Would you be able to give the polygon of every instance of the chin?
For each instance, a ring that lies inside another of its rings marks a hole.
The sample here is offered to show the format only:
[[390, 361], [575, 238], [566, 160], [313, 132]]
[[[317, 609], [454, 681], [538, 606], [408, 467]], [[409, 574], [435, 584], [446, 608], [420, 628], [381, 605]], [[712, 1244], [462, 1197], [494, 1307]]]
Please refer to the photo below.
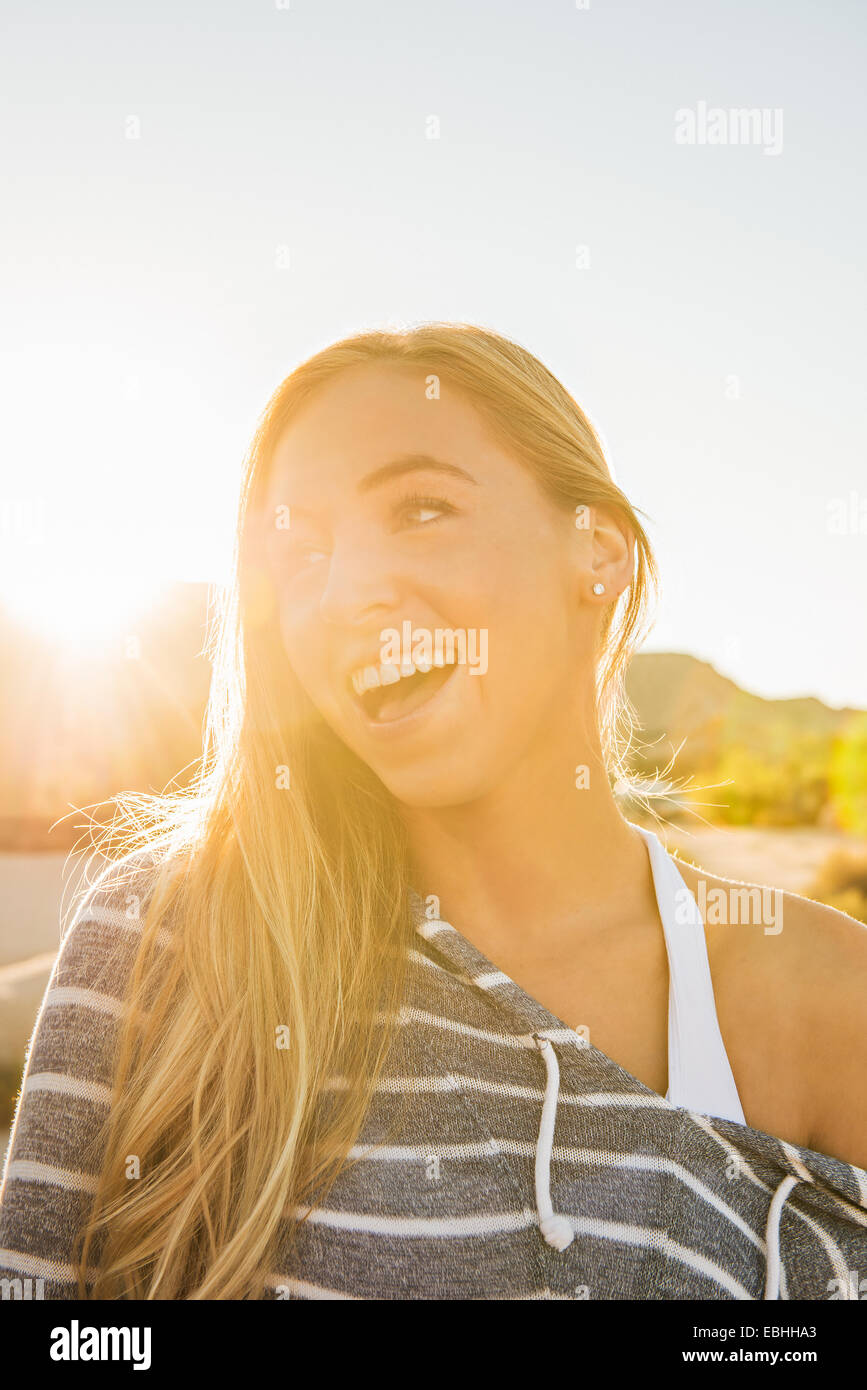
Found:
[[475, 801], [495, 784], [496, 777], [485, 776], [482, 769], [475, 765], [467, 766], [468, 760], [465, 756], [460, 762], [455, 758], [453, 767], [443, 763], [425, 766], [419, 765], [403, 768], [373, 768], [377, 775], [388, 790], [402, 806], [412, 810], [437, 809], [462, 805]]

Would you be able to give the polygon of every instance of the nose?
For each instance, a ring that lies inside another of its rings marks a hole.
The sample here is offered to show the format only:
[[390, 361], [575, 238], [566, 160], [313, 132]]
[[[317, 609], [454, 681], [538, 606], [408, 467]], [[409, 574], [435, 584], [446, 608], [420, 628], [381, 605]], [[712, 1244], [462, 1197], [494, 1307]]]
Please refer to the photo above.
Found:
[[356, 536], [335, 537], [328, 568], [327, 579], [320, 598], [319, 611], [323, 621], [336, 625], [353, 626], [369, 621], [380, 610], [384, 614], [395, 610], [400, 601], [401, 585], [389, 562], [382, 542], [373, 537]]

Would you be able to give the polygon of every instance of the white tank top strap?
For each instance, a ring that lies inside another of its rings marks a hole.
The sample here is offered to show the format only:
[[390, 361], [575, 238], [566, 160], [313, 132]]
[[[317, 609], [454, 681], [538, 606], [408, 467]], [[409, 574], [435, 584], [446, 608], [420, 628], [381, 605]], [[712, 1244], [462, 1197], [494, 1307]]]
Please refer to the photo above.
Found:
[[696, 899], [656, 834], [630, 822], [647, 844], [667, 952], [669, 968], [668, 1055], [668, 1099], [672, 1104], [701, 1113], [747, 1124], [718, 1023], [703, 922]]

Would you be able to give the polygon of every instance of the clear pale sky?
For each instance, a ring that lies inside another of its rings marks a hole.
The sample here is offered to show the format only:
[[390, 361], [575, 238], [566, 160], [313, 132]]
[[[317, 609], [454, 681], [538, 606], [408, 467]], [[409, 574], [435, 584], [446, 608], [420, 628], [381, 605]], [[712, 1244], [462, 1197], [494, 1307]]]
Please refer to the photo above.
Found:
[[[602, 431], [618, 482], [646, 513], [663, 574], [659, 621], [646, 647], [694, 652], [758, 694], [817, 695], [833, 704], [867, 705], [867, 468], [865, 442], [865, 7], [854, 0], [621, 3], [484, 0], [252, 3], [248, 0], [27, 5], [7, 2], [0, 76], [4, 180], [2, 378], [3, 540], [0, 601], [28, 601], [38, 584], [91, 601], [177, 579], [226, 579], [243, 454], [258, 413], [276, 384], [308, 353], [354, 330], [434, 318], [473, 320], [520, 340], [558, 374]], [[782, 147], [675, 143], [675, 112], [701, 104], [782, 112]], [[835, 500], [850, 516], [842, 535], [829, 528]], [[439, 139], [425, 138], [432, 115], [439, 119]]]

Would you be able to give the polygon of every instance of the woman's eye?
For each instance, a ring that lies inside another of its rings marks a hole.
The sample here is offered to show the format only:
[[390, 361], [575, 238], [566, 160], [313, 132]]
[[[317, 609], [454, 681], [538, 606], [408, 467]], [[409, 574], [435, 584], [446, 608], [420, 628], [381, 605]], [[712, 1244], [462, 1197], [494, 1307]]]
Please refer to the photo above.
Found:
[[443, 498], [414, 495], [403, 499], [398, 505], [397, 510], [400, 517], [411, 525], [425, 525], [430, 524], [440, 516], [454, 511], [453, 507]]
[[275, 556], [275, 565], [285, 573], [295, 573], [311, 568], [323, 559], [327, 559], [329, 552], [320, 545], [309, 542], [304, 542], [297, 539], [289, 543], [285, 542]]
[[312, 546], [303, 546], [299, 547], [298, 554], [299, 561], [302, 566], [308, 566], [315, 563], [319, 560], [328, 558], [328, 551]]

